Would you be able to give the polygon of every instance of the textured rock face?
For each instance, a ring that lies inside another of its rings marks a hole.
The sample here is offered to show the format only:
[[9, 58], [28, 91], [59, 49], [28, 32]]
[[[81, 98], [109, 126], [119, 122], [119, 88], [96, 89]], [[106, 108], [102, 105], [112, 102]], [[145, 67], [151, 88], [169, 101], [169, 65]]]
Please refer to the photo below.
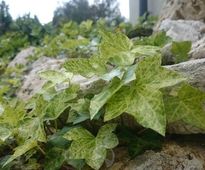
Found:
[[180, 19], [189, 20], [205, 20], [205, 0], [166, 0], [166, 2], [160, 15], [158, 23], [156, 27], [157, 29], [163, 20], [168, 19], [176, 20]]
[[[173, 20], [167, 19], [163, 21], [162, 21], [160, 26], [159, 27], [158, 31], [165, 31], [167, 35], [171, 37], [174, 41], [190, 41], [192, 42], [192, 46], [191, 50], [189, 54], [189, 58], [194, 59], [196, 59], [205, 58], [205, 23], [199, 21], [187, 20]], [[171, 44], [169, 44], [163, 48], [162, 51], [163, 57], [165, 61], [164, 63], [168, 64], [173, 63], [174, 59], [173, 60], [174, 57], [171, 52]]]
[[185, 146], [181, 147], [181, 146], [175, 143], [169, 142], [167, 142], [162, 149], [162, 151], [156, 152], [152, 151], [148, 151], [132, 160], [128, 158], [130, 157], [128, 155], [122, 148], [121, 150], [123, 151], [118, 151], [115, 159], [116, 161], [111, 167], [102, 169], [115, 170], [204, 170], [205, 166], [204, 156], [205, 152], [205, 150], [203, 147], [191, 145], [189, 144]]
[[194, 43], [193, 42], [192, 48], [190, 52], [190, 58], [192, 59], [196, 59], [205, 58], [205, 35], [203, 38], [198, 41]]
[[205, 91], [205, 59], [200, 59], [196, 60], [192, 60], [185, 62], [173, 65], [167, 66], [166, 67], [166, 68], [174, 70], [180, 72], [185, 75], [185, 76], [189, 78], [189, 82], [194, 86], [199, 88], [204, 91]]
[[[35, 94], [41, 90], [41, 89], [46, 81], [46, 80], [41, 79], [38, 74], [40, 71], [49, 70], [59, 70], [62, 64], [64, 63], [65, 59], [57, 59], [45, 57], [41, 57], [30, 66], [28, 74], [24, 75], [23, 82], [23, 83], [20, 89], [17, 93], [17, 97], [21, 98], [19, 99], [27, 100], [33, 96]], [[75, 75], [72, 79], [72, 83], [76, 84], [80, 84], [81, 89], [84, 90], [91, 89], [95, 89], [95, 86], [98, 86], [93, 82], [95, 82], [99, 79], [95, 77], [88, 79], [79, 75]], [[103, 85], [101, 82], [98, 82], [102, 84], [101, 86]]]
[[169, 36], [175, 41], [190, 41], [195, 42], [201, 39], [204, 35], [205, 24], [203, 22], [197, 21], [178, 20], [174, 20], [166, 19], [167, 20], [163, 20], [160, 25], [158, 30], [161, 31], [165, 31], [167, 35], [168, 36]]
[[14, 59], [12, 60], [8, 66], [9, 67], [14, 67], [16, 65], [20, 65], [18, 64], [25, 65], [28, 63], [28, 57], [34, 54], [35, 47], [30, 47], [26, 49], [25, 49], [18, 53]]
[[59, 66], [65, 61], [62, 59], [57, 59], [45, 57], [41, 57], [31, 65], [30, 72], [26, 75], [24, 77], [23, 84], [19, 91], [17, 92], [17, 96], [22, 99], [24, 100], [28, 100], [30, 98], [36, 93], [40, 90], [45, 82], [45, 80], [43, 80], [38, 76], [38, 72], [40, 71], [47, 70], [57, 70], [61, 67]]

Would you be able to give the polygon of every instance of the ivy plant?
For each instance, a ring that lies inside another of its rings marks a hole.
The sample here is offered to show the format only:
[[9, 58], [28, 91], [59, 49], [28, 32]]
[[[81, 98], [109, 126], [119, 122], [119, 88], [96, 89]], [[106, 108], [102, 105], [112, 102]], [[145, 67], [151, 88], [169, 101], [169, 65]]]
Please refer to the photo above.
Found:
[[[133, 43], [127, 36], [119, 32], [114, 33], [101, 30], [99, 34], [101, 41], [95, 54], [87, 58], [82, 57], [69, 59], [64, 63], [62, 71], [47, 70], [39, 73], [39, 76], [47, 81], [41, 90], [28, 101], [24, 102], [14, 98], [10, 99], [3, 97], [0, 101], [0, 148], [1, 152], [0, 165], [1, 169], [17, 169], [20, 167], [23, 169], [29, 166], [35, 169], [56, 169], [73, 167], [77, 169], [82, 169], [87, 166], [97, 170], [101, 168], [109, 152], [114, 152], [114, 148], [126, 138], [133, 138], [128, 142], [128, 150], [133, 145], [132, 156], [135, 156], [147, 148], [159, 148], [158, 143], [157, 146], [146, 140], [153, 139], [154, 142], [160, 143], [157, 137], [161, 137], [166, 135], [166, 126], [177, 121], [177, 123], [183, 122], [198, 128], [205, 130], [205, 111], [203, 105], [205, 101], [205, 93], [187, 83], [188, 78], [176, 72], [161, 66], [161, 45]], [[134, 119], [137, 126], [150, 132], [141, 136], [137, 136], [137, 128], [132, 130], [132, 134], [123, 137], [118, 133], [118, 129], [126, 126], [120, 120], [125, 114]], [[81, 75], [91, 82], [90, 86], [83, 88], [81, 84], [76, 84], [73, 80], [76, 75]], [[151, 135], [151, 132], [156, 135]]]

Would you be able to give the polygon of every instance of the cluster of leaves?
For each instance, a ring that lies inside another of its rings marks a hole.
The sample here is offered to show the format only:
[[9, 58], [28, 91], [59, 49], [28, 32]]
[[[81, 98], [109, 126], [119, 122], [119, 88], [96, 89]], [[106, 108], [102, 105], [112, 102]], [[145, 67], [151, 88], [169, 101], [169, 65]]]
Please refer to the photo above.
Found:
[[[205, 111], [203, 107], [205, 100], [205, 93], [189, 85], [186, 81], [187, 79], [178, 73], [161, 66], [160, 46], [150, 45], [135, 43], [120, 32], [113, 33], [105, 31], [100, 31], [102, 39], [95, 54], [88, 58], [76, 58], [70, 59], [64, 64], [63, 69], [58, 71], [50, 70], [40, 72], [39, 76], [47, 80], [41, 91], [26, 102], [23, 102], [15, 99], [9, 100], [2, 96], [0, 99], [0, 141], [1, 159], [0, 163], [1, 169], [38, 169], [42, 168], [47, 169], [58, 169], [71, 166], [77, 169], [86, 169], [86, 164], [94, 169], [99, 169], [103, 164], [109, 152], [121, 142], [125, 142], [132, 156], [142, 153], [144, 149], [148, 149], [159, 148], [161, 136], [165, 136], [166, 132], [166, 127], [168, 123], [183, 122], [205, 130]], [[124, 125], [119, 121], [119, 117], [123, 118], [125, 114], [129, 115], [142, 128], [153, 131], [141, 135], [137, 135], [137, 131], [133, 133], [132, 131], [118, 129]], [[87, 78], [98, 78], [92, 83], [98, 88], [83, 90], [81, 85], [72, 83], [73, 76], [79, 74]], [[68, 27], [73, 25], [69, 22]], [[72, 33], [75, 37], [78, 34]], [[149, 140], [156, 142], [156, 143], [149, 142]], [[72, 34], [69, 30], [68, 34]], [[115, 132], [117, 126], [117, 133]]]
[[41, 46], [37, 51], [36, 57], [37, 56], [42, 56], [44, 55], [49, 57], [53, 57], [62, 56], [66, 57], [68, 56], [72, 58], [83, 57], [88, 57], [93, 54], [97, 51], [97, 47], [100, 41], [100, 37], [98, 33], [100, 29], [101, 30], [113, 31], [117, 29], [121, 31], [126, 33], [131, 27], [132, 26], [126, 23], [122, 23], [119, 25], [113, 25], [110, 27], [108, 22], [104, 19], [100, 19], [95, 23], [91, 20], [84, 21], [79, 24], [73, 21], [66, 23], [60, 28], [59, 29], [59, 33], [52, 36], [46, 36], [43, 41]]

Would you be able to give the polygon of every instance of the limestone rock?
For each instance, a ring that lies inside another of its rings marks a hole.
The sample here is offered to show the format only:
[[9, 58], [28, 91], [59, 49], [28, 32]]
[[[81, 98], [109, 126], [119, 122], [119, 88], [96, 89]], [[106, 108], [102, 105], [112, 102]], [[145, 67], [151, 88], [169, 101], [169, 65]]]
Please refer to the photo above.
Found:
[[17, 93], [17, 97], [21, 98], [19, 99], [27, 100], [40, 90], [45, 82], [45, 80], [43, 80], [38, 76], [38, 72], [40, 71], [47, 70], [56, 70], [60, 68], [60, 66], [64, 61], [64, 59], [57, 59], [45, 57], [41, 57], [31, 65], [30, 71], [28, 74], [24, 76], [23, 84], [19, 91]]
[[[65, 61], [65, 59], [58, 59], [45, 57], [41, 57], [32, 64], [29, 66], [28, 70], [31, 70], [26, 74], [24, 76], [22, 85], [20, 89], [17, 93], [17, 97], [23, 100], [27, 100], [29, 99], [35, 94], [40, 91], [46, 81], [46, 80], [40, 78], [38, 74], [40, 71], [49, 70], [59, 70], [61, 66]], [[98, 89], [99, 90], [101, 86], [103, 86], [104, 81], [97, 81], [100, 80], [96, 77], [95, 77], [88, 79], [84, 77], [79, 75], [75, 75], [71, 80], [73, 84], [79, 84], [81, 88], [82, 91], [84, 91], [88, 90], [88, 92]], [[66, 87], [59, 87], [59, 89], [64, 88]]]
[[[192, 59], [196, 59], [205, 58], [205, 36], [204, 32], [205, 28], [205, 24], [204, 23], [199, 21], [175, 20], [165, 19], [167, 20], [162, 21], [162, 22], [159, 28], [159, 31], [165, 31], [168, 36], [170, 36], [173, 40], [174, 41], [190, 41], [192, 42], [192, 46], [191, 50], [189, 54], [189, 58]], [[174, 57], [171, 53], [171, 44], [168, 44], [162, 49], [163, 63], [168, 64], [173, 64], [174, 58]]]
[[205, 162], [204, 158], [205, 150], [203, 147], [189, 144], [183, 144], [183, 147], [176, 143], [170, 142], [166, 142], [161, 151], [156, 152], [152, 151], [147, 151], [141, 155], [138, 156], [134, 159], [129, 158], [128, 154], [121, 148], [121, 152], [118, 151], [115, 156], [116, 156], [116, 161], [115, 162], [111, 167], [102, 169], [115, 170], [183, 170], [181, 169], [188, 170], [203, 170], [205, 166]]
[[162, 21], [166, 19], [176, 20], [180, 19], [189, 20], [200, 20], [204, 21], [205, 19], [205, 1], [203, 0], [166, 0], [165, 4], [163, 8], [159, 17], [159, 20], [157, 24], [156, 28], [158, 28]]
[[198, 41], [194, 43], [193, 42], [192, 48], [189, 54], [191, 59], [196, 59], [205, 58], [205, 35], [203, 38]]
[[169, 36], [175, 41], [188, 41], [195, 42], [199, 40], [203, 37], [204, 33], [205, 25], [203, 22], [199, 21], [195, 21], [189, 20], [190, 21], [184, 20], [175, 20], [165, 19], [167, 20], [163, 20], [159, 27], [158, 31], [165, 31], [167, 35], [168, 36]]
[[187, 77], [189, 78], [189, 82], [194, 86], [204, 91], [205, 91], [205, 59], [199, 59], [195, 60], [191, 60], [186, 62], [183, 62], [178, 64], [167, 66], [166, 67], [166, 68], [174, 70], [179, 72], [183, 74]]
[[34, 54], [35, 47], [30, 47], [28, 48], [27, 48], [18, 53], [14, 59], [12, 60], [8, 66], [9, 67], [15, 67], [15, 65], [20, 65], [18, 64], [25, 65], [28, 63], [28, 57]]

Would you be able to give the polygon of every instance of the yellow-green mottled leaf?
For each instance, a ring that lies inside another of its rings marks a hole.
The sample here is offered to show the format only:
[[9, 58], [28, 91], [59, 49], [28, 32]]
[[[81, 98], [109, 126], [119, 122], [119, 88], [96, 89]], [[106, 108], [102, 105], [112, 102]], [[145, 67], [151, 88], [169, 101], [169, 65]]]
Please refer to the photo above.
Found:
[[106, 60], [106, 61], [110, 59], [110, 62], [116, 65], [120, 66], [129, 65], [133, 64], [135, 57], [133, 53], [131, 53], [131, 49], [133, 45], [132, 41], [125, 35], [121, 33], [101, 32], [100, 31], [102, 38], [102, 42], [100, 45], [100, 52], [102, 60]]
[[205, 93], [201, 91], [200, 90], [190, 86], [190, 85], [185, 84], [180, 88], [179, 88], [177, 92], [173, 93], [170, 94], [170, 96], [166, 96], [165, 99], [165, 105], [167, 116], [168, 122], [171, 123], [178, 121], [182, 121], [193, 126], [203, 129], [205, 129], [205, 110], [204, 106], [205, 100]]
[[4, 141], [3, 142], [7, 140], [5, 139], [8, 139], [12, 134], [12, 133], [11, 129], [8, 128], [2, 124], [0, 124], [0, 141]]
[[19, 146], [15, 148], [15, 151], [13, 155], [8, 159], [4, 165], [4, 166], [8, 164], [20, 156], [21, 156], [27, 152], [28, 151], [32, 149], [37, 146], [37, 142], [31, 139], [32, 140], [27, 140], [24, 144]]
[[62, 70], [61, 71], [51, 70], [47, 70], [45, 71], [41, 71], [39, 74], [40, 77], [52, 82], [55, 83], [55, 84], [65, 82], [63, 81], [68, 80], [72, 78], [73, 74], [71, 73], [66, 72]]
[[192, 43], [189, 41], [184, 41], [180, 42], [173, 42], [172, 45], [171, 52], [174, 54], [176, 62], [175, 60], [175, 62], [178, 63], [185, 61], [189, 60], [188, 59], [188, 54], [191, 49]]
[[99, 94], [95, 95], [93, 99], [91, 100], [90, 107], [90, 111], [91, 119], [93, 119], [98, 112], [102, 107], [113, 95], [114, 94], [118, 91], [123, 84], [122, 83], [120, 79], [116, 77], [112, 79], [112, 81], [109, 86], [104, 88]]
[[77, 92], [79, 88], [78, 86], [72, 86], [59, 93], [48, 102], [46, 107], [45, 110], [44, 120], [53, 120], [59, 117], [62, 112], [67, 108], [70, 106], [69, 102], [77, 97]]
[[95, 75], [101, 75], [105, 74], [107, 70], [103, 62], [104, 61], [101, 61], [99, 57], [95, 56], [88, 59], [84, 58], [69, 59], [64, 65], [64, 66], [66, 70], [75, 74], [79, 74], [86, 77], [91, 77]]
[[107, 124], [100, 128], [98, 132], [97, 136], [95, 137], [88, 131], [82, 128], [74, 128], [72, 129], [64, 135], [65, 138], [72, 141], [71, 145], [68, 151], [70, 160], [71, 159], [84, 159], [88, 165], [97, 170], [101, 167], [106, 157], [107, 151], [107, 149], [111, 149], [117, 146], [118, 144], [118, 140], [116, 136], [112, 132], [115, 130], [116, 126], [115, 124]]
[[138, 45], [136, 46], [132, 49], [132, 53], [133, 53], [139, 56], [140, 55], [147, 56], [151, 56], [158, 55], [160, 52], [161, 48], [156, 46], [142, 45]]
[[21, 122], [21, 126], [19, 126], [18, 131], [18, 133], [19, 137], [25, 140], [29, 139], [29, 138], [34, 140], [42, 142], [46, 142], [46, 135], [44, 129], [43, 123], [41, 119], [40, 121], [40, 118], [36, 117], [37, 118], [29, 118], [25, 119]]
[[154, 56], [152, 57], [148, 57], [139, 62], [136, 69], [136, 80], [132, 81], [129, 86], [124, 86], [111, 97], [106, 106], [106, 110], [104, 119], [106, 121], [110, 120], [119, 116], [124, 112], [126, 112], [134, 117], [138, 123], [147, 128], [150, 128], [154, 130], [163, 135], [165, 135], [166, 123], [166, 116], [164, 110], [164, 106], [161, 93], [159, 89], [175, 85], [185, 80], [185, 78], [174, 72], [161, 67], [161, 56]]

